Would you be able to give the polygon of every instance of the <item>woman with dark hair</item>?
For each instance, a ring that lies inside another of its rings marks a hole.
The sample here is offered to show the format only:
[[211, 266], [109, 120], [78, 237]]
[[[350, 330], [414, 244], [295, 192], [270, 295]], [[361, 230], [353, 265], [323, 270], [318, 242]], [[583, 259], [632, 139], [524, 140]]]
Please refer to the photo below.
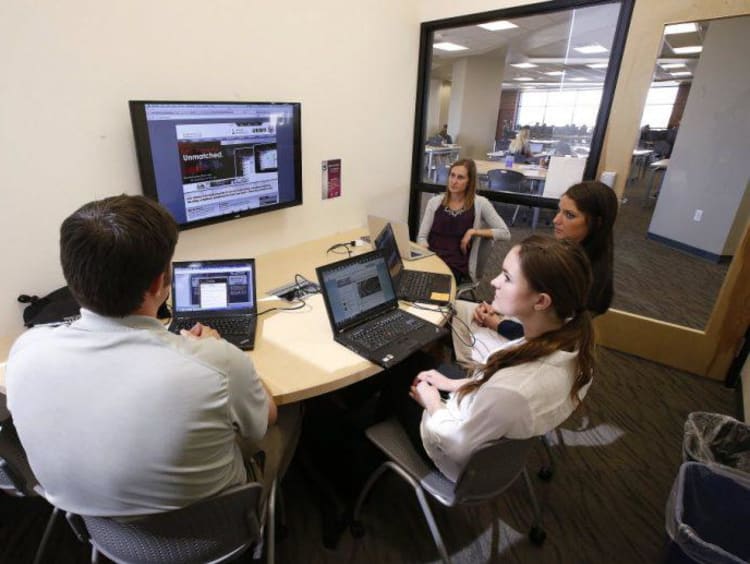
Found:
[[[593, 277], [593, 284], [586, 303], [587, 309], [594, 315], [603, 314], [609, 307], [613, 298], [613, 227], [618, 211], [617, 197], [612, 189], [599, 181], [585, 181], [572, 186], [561, 196], [558, 211], [553, 221], [555, 238], [580, 244], [591, 262]], [[457, 301], [456, 312], [459, 322], [454, 324], [454, 349], [459, 360], [466, 362], [470, 360], [482, 361], [489, 351], [510, 339], [518, 338], [522, 333], [519, 324], [512, 320], [504, 319], [491, 305], [484, 302], [477, 305], [470, 302]]]
[[431, 249], [450, 267], [458, 283], [476, 279], [477, 260], [479, 245], [472, 242], [477, 237], [495, 240], [506, 240], [510, 238], [509, 230], [490, 202], [486, 198], [476, 195], [477, 172], [475, 162], [470, 159], [459, 159], [450, 166], [446, 192], [442, 195], [436, 195], [428, 201], [420, 227], [417, 239], [418, 243]]
[[[585, 397], [595, 369], [593, 329], [586, 302], [591, 284], [591, 271], [588, 259], [580, 246], [569, 241], [533, 235], [510, 250], [504, 259], [502, 273], [491, 282], [496, 291], [492, 306], [504, 315], [518, 319], [524, 329], [524, 336], [494, 351], [465, 378], [453, 379], [434, 369], [419, 372], [410, 384], [409, 395], [415, 402], [409, 400], [404, 391], [424, 357], [414, 357], [399, 369], [405, 378], [395, 378], [382, 399], [395, 407], [396, 414], [417, 450], [451, 480], [456, 480], [473, 452], [487, 442], [503, 437], [522, 439], [544, 434], [566, 420]], [[450, 393], [447, 401], [441, 398], [440, 391]]]

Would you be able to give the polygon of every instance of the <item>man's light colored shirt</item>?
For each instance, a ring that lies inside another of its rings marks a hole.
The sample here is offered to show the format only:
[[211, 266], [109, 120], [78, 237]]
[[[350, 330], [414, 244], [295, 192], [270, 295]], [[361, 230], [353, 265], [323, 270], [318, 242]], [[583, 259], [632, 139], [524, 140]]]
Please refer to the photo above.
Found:
[[8, 406], [35, 475], [45, 489], [49, 501], [59, 508], [87, 515], [122, 516], [147, 514], [175, 509], [246, 481], [246, 473], [235, 435], [259, 441], [267, 430], [269, 400], [248, 356], [225, 341], [214, 339], [191, 340], [168, 332], [158, 320], [140, 315], [109, 319], [82, 308], [80, 319], [68, 327], [31, 329], [20, 337], [11, 350], [6, 371]]

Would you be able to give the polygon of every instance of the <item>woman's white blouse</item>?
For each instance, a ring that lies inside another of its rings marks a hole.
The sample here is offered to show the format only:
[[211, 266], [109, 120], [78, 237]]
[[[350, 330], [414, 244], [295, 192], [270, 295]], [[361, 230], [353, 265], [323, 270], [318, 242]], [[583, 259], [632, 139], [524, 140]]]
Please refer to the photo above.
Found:
[[[425, 409], [420, 430], [425, 450], [443, 474], [451, 480], [456, 481], [472, 453], [483, 444], [500, 438], [523, 439], [541, 435], [555, 428], [568, 418], [577, 406], [569, 397], [576, 371], [577, 352], [558, 351], [535, 361], [498, 371], [478, 389], [464, 396], [459, 404], [455, 393], [444, 403], [445, 408], [437, 411], [431, 415]], [[588, 390], [590, 383], [577, 393], [581, 401]]]

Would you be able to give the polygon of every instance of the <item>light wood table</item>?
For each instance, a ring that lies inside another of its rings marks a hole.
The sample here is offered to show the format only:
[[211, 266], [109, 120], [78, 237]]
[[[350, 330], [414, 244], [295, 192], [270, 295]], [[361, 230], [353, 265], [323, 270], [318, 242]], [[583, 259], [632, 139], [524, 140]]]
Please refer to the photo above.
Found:
[[[259, 316], [254, 351], [247, 352], [278, 405], [299, 401], [344, 387], [380, 372], [381, 368], [350, 351], [334, 341], [322, 296], [318, 294], [307, 298], [305, 308], [293, 311], [277, 311]], [[364, 228], [335, 234], [331, 236], [262, 255], [256, 256], [256, 281], [259, 299], [265, 298], [266, 291], [292, 281], [295, 274], [300, 274], [313, 281], [317, 281], [314, 267], [346, 258], [346, 254], [325, 253], [333, 244], [355, 240], [367, 233]], [[415, 261], [405, 261], [405, 268], [450, 274], [450, 269], [435, 255]], [[0, 339], [0, 393], [4, 393], [4, 367], [13, 338]], [[435, 311], [415, 308], [402, 303], [402, 308], [439, 325], [445, 316]], [[258, 309], [261, 313], [273, 307], [293, 307], [289, 303], [279, 300], [259, 302]], [[355, 254], [371, 250], [368, 244], [356, 247]], [[454, 281], [450, 298], [456, 294]]]
[[[547, 170], [536, 165], [514, 163], [514, 164], [511, 170], [522, 173], [529, 179], [533, 181], [538, 181], [545, 180], [547, 175]], [[486, 175], [489, 170], [498, 169], [509, 169], [505, 166], [504, 161], [475, 160], [478, 175]]]

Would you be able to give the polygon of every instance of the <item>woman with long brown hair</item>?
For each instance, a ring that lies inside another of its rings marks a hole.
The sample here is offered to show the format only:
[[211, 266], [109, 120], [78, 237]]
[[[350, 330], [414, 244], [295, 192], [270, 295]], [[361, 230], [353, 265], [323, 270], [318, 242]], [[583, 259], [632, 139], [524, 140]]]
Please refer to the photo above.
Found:
[[[595, 366], [593, 329], [586, 305], [592, 278], [589, 260], [580, 245], [565, 240], [559, 241], [548, 237], [532, 236], [510, 250], [505, 259], [501, 274], [491, 282], [496, 291], [492, 306], [503, 315], [516, 318], [523, 326], [525, 336], [491, 353], [484, 364], [475, 366], [473, 372], [465, 378], [453, 379], [434, 369], [419, 372], [411, 384], [409, 394], [416, 402], [396, 402], [396, 414], [418, 450], [450, 479], [456, 480], [473, 451], [488, 441], [504, 437], [520, 439], [541, 435], [561, 424], [583, 400], [592, 379]], [[450, 393], [447, 400], [442, 399], [440, 391]]]
[[485, 198], [476, 194], [477, 173], [474, 161], [470, 159], [460, 159], [451, 164], [445, 194], [435, 196], [428, 201], [419, 230], [417, 242], [433, 250], [451, 269], [458, 283], [475, 280], [477, 266], [479, 245], [474, 243], [474, 238], [485, 238], [495, 240], [506, 240], [510, 238], [509, 230], [490, 202]]
[[[573, 185], [561, 196], [558, 211], [553, 220], [555, 238], [580, 244], [592, 264], [593, 283], [585, 306], [594, 316], [605, 313], [613, 300], [613, 227], [618, 213], [618, 202], [614, 191], [606, 185], [598, 181], [585, 181]], [[484, 361], [488, 352], [510, 339], [517, 338], [523, 334], [518, 323], [505, 319], [488, 302], [477, 304], [458, 300], [455, 305], [458, 322], [454, 321], [453, 343], [456, 356], [461, 361]]]

